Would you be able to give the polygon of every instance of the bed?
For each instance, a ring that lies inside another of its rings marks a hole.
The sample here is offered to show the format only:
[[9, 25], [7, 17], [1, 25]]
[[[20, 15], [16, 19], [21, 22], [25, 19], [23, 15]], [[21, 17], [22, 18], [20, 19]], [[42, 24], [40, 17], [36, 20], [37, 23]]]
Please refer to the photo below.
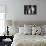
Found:
[[[30, 29], [31, 28], [29, 24], [28, 28], [29, 26], [29, 29], [27, 29], [26, 30], [27, 32], [26, 33], [29, 33], [25, 35], [25, 30], [23, 32], [23, 27], [19, 28], [21, 29], [20, 33], [16, 33], [14, 36], [13, 41], [11, 45], [12, 46], [46, 46], [46, 35], [41, 36], [43, 35], [38, 35], [39, 33], [38, 31], [38, 34], [36, 35], [35, 36], [33, 31], [33, 35], [30, 35]], [[35, 28], [38, 29], [40, 32], [41, 29], [39, 27]], [[24, 24], [26, 23], [21, 23], [20, 22], [20, 26]], [[29, 23], [30, 22], [27, 23], [28, 25]], [[26, 27], [27, 28], [27, 26], [23, 26]], [[18, 21], [17, 23], [19, 23]], [[35, 29], [34, 30], [35, 32]], [[31, 30], [31, 32], [32, 32], [32, 31]], [[23, 35], [23, 33], [24, 33], [24, 34]], [[28, 34], [29, 34], [29, 35], [28, 36]], [[39, 29], [40, 29], [40, 30], [39, 30]]]
[[22, 33], [22, 35], [18, 33], [18, 34], [15, 35], [13, 41], [14, 42], [10, 45], [13, 46], [46, 46], [46, 36], [34, 35], [23, 35]]

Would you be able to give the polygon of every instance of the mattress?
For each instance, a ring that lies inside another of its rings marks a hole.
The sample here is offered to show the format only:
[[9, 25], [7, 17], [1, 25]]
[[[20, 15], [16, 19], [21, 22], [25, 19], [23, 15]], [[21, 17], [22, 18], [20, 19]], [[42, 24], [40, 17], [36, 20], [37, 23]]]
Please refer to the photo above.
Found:
[[13, 39], [13, 41], [11, 45], [12, 46], [46, 46], [46, 36], [34, 35], [26, 35], [20, 34], [16, 34]]

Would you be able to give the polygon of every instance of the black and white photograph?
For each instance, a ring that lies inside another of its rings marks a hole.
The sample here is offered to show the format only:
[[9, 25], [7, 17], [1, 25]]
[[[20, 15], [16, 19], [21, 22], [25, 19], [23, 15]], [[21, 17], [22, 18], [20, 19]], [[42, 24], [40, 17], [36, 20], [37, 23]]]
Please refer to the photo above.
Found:
[[37, 14], [37, 6], [35, 5], [24, 5], [24, 14], [27, 15], [33, 15]]

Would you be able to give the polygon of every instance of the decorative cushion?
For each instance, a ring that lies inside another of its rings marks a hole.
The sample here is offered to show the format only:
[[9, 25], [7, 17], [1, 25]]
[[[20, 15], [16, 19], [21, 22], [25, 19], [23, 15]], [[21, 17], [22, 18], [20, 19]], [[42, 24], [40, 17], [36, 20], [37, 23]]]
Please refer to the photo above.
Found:
[[34, 27], [32, 27], [32, 35], [37, 35], [41, 34], [41, 28], [38, 26]]

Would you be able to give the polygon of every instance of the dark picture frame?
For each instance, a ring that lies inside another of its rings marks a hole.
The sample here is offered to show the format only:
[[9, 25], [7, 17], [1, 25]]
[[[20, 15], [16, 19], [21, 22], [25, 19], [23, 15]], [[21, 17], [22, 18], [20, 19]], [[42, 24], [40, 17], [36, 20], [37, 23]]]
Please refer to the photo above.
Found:
[[24, 14], [27, 15], [36, 15], [37, 13], [37, 6], [35, 5], [24, 5]]

